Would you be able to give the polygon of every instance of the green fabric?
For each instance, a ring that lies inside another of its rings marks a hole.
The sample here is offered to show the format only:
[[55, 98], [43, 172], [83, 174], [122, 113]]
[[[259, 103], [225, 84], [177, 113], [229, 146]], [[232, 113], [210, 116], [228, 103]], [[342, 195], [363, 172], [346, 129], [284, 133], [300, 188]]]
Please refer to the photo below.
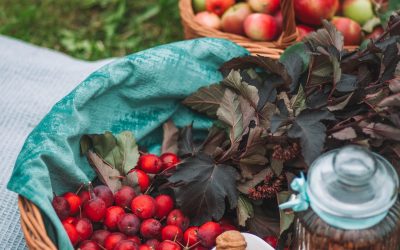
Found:
[[9, 189], [29, 199], [39, 207], [44, 215], [49, 235], [57, 242], [59, 249], [73, 249], [51, 205], [52, 192], [59, 194], [69, 191], [75, 191], [81, 183], [90, 181], [95, 176], [86, 159], [79, 154], [79, 142], [81, 135], [91, 133], [102, 133], [107, 130], [116, 133], [126, 130], [131, 130], [141, 145], [145, 145], [153, 152], [159, 151], [162, 134], [161, 125], [170, 117], [180, 127], [194, 121], [194, 128], [205, 129], [211, 125], [211, 121], [192, 112], [180, 104], [182, 99], [202, 86], [219, 81], [222, 77], [217, 69], [224, 62], [234, 57], [247, 54], [246, 50], [226, 40], [214, 39], [198, 39], [161, 46], [121, 58], [93, 73], [74, 90], [55, 105], [28, 137], [17, 159], [12, 176], [8, 184]]

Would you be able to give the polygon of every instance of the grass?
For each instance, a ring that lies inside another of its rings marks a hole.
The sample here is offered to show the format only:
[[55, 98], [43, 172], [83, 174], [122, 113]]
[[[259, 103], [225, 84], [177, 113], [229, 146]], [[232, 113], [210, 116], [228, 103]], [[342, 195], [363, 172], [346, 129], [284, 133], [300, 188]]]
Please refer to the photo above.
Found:
[[15, 37], [31, 43], [61, 51], [80, 59], [91, 60], [124, 55], [158, 45], [183, 39], [182, 30], [179, 18], [178, 5], [178, 0], [1, 0], [0, 5], [0, 34]]

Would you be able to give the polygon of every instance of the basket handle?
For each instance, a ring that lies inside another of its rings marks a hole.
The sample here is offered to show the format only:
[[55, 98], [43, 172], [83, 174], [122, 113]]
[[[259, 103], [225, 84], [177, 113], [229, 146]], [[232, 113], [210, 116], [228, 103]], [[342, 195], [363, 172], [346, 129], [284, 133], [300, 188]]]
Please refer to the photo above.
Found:
[[295, 16], [294, 5], [294, 0], [281, 0], [281, 10], [283, 18], [282, 25], [282, 33], [277, 42], [275, 43], [277, 47], [281, 48], [285, 48], [291, 45], [297, 41], [298, 37], [298, 32], [296, 26]]

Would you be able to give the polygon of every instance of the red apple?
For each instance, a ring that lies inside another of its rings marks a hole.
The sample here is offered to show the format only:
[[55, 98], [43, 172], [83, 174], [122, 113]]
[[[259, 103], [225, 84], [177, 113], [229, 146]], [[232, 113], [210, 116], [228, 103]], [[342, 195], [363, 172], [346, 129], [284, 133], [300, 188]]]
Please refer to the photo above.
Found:
[[361, 24], [362, 25], [366, 23], [366, 22], [374, 17], [373, 8], [372, 4], [370, 0], [345, 0], [342, 7], [344, 16], [350, 18], [355, 21]]
[[384, 30], [382, 27], [383, 26], [379, 26], [375, 27], [371, 33], [366, 36], [366, 39], [372, 39], [374, 40], [381, 36], [383, 34]]
[[245, 33], [248, 37], [254, 40], [263, 41], [270, 41], [275, 39], [278, 33], [278, 28], [277, 23], [274, 17], [271, 16], [266, 14], [255, 13], [250, 15], [245, 19], [244, 26]]
[[361, 26], [356, 22], [348, 18], [344, 17], [334, 17], [331, 22], [336, 28], [339, 31], [343, 34], [344, 40], [344, 44], [347, 45], [359, 45], [361, 41]]
[[221, 21], [219, 17], [215, 14], [210, 12], [208, 12], [204, 11], [206, 12], [201, 12], [197, 14], [196, 15], [194, 19], [195, 19], [195, 21], [203, 25], [211, 28], [220, 29], [221, 27]]
[[229, 8], [224, 14], [221, 19], [222, 29], [227, 32], [237, 34], [243, 35], [244, 31], [243, 24], [247, 16], [251, 14], [251, 10], [248, 4], [246, 3], [239, 3]]
[[280, 5], [280, 0], [248, 0], [248, 2], [252, 10], [256, 12], [268, 14], [273, 14], [279, 9]]
[[227, 9], [235, 4], [235, 0], [206, 0], [206, 10], [210, 12], [212, 12], [218, 15], [219, 16], [221, 16]]
[[314, 31], [314, 29], [308, 26], [304, 25], [300, 25], [302, 24], [296, 26], [298, 31], [299, 31], [299, 39], [302, 40], [305, 36]]
[[278, 35], [282, 33], [283, 22], [283, 18], [282, 13], [281, 11], [278, 11], [277, 14], [274, 15], [274, 17], [277, 23], [278, 33]]
[[335, 14], [339, 6], [339, 0], [294, 0], [295, 15], [300, 21], [306, 24], [313, 25], [320, 25], [323, 19], [331, 19]]

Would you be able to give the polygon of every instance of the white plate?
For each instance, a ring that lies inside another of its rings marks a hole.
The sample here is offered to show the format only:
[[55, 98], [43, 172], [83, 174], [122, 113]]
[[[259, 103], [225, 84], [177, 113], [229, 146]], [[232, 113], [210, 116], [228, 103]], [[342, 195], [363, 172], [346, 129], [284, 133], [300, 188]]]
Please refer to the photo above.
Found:
[[[244, 237], [247, 243], [247, 245], [246, 250], [274, 250], [274, 248], [272, 247], [263, 240], [257, 236], [252, 234], [246, 233], [241, 233]], [[215, 247], [211, 250], [216, 250], [216, 247]]]

